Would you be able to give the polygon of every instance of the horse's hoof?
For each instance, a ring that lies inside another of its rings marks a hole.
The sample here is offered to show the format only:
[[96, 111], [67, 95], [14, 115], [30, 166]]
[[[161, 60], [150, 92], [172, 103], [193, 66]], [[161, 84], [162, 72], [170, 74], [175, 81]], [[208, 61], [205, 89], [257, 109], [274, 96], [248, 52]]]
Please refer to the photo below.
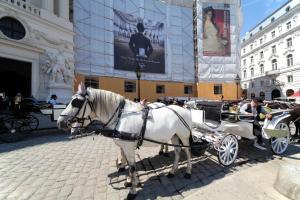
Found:
[[118, 169], [118, 173], [124, 172], [125, 171], [125, 167], [120, 168]]
[[130, 182], [125, 182], [124, 185], [126, 187], [132, 187], [132, 183]]
[[131, 200], [136, 199], [134, 198], [138, 195], [129, 193], [127, 196], [126, 200]]
[[164, 157], [169, 157], [169, 153], [164, 153], [164, 155], [163, 153]]
[[169, 172], [167, 176], [169, 178], [173, 178], [174, 176], [174, 174]]
[[191, 174], [187, 173], [185, 173], [184, 178], [187, 179], [191, 179]]
[[163, 151], [159, 151], [159, 155], [162, 155], [163, 153]]

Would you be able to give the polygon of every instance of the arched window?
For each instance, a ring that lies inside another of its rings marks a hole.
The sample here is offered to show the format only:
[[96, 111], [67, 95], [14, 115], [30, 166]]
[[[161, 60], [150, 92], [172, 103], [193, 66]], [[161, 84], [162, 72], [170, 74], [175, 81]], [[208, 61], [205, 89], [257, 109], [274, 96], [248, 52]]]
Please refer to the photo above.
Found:
[[277, 61], [278, 60], [274, 59], [272, 61], [272, 70], [277, 70]]
[[247, 78], [247, 73], [245, 69], [243, 72], [244, 79], [245, 78]]
[[260, 74], [264, 74], [264, 65], [262, 63], [260, 66]]
[[26, 32], [24, 26], [17, 20], [11, 17], [2, 17], [0, 20], [0, 31], [6, 36], [11, 39], [19, 40], [25, 37]]
[[254, 75], [254, 68], [251, 68], [251, 77], [255, 76]]
[[288, 67], [293, 66], [293, 56], [294, 55], [291, 54], [287, 55], [286, 59], [287, 57], [287, 65]]

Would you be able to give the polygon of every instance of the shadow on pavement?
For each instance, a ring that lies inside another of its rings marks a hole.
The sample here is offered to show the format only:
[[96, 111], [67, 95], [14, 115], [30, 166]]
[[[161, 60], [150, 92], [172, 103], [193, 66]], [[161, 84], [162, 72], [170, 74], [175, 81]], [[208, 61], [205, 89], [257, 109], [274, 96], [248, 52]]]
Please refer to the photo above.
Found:
[[[215, 151], [207, 151], [203, 157], [193, 157], [192, 162], [193, 166], [191, 179], [185, 179], [184, 177], [186, 166], [186, 157], [184, 152], [181, 152], [179, 168], [174, 178], [167, 178], [167, 174], [173, 165], [174, 157], [174, 151], [169, 152], [170, 157], [165, 157], [162, 155], [158, 155], [151, 157], [141, 159], [138, 154], [137, 164], [138, 176], [142, 186], [138, 191], [137, 199], [156, 199], [159, 197], [170, 197], [179, 196], [179, 198], [183, 198], [193, 193], [193, 189], [198, 189], [215, 181], [231, 174], [243, 168], [254, 166], [259, 163], [267, 162], [276, 158], [282, 158], [273, 154], [271, 150], [263, 151], [254, 148], [251, 141], [242, 141], [240, 145], [239, 155], [234, 165], [227, 167], [220, 165], [218, 162]], [[124, 185], [128, 171], [126, 170], [125, 172], [119, 173], [117, 171], [108, 175], [110, 178], [110, 184], [113, 189], [120, 190], [125, 189]], [[291, 157], [294, 154], [300, 153], [300, 145], [291, 145], [283, 156]]]

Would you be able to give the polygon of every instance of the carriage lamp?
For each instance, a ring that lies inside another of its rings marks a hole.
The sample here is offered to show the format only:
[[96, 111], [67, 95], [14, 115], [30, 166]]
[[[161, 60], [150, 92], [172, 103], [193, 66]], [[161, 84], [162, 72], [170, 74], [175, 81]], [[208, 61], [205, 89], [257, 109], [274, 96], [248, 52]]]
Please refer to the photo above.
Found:
[[234, 80], [236, 84], [237, 93], [236, 94], [237, 100], [238, 98], [238, 94], [239, 88], [238, 87], [241, 80], [238, 74], [237, 74]]
[[140, 97], [140, 80], [142, 73], [140, 65], [137, 65], [136, 71], [135, 71], [138, 82], [138, 100], [139, 102], [141, 98]]

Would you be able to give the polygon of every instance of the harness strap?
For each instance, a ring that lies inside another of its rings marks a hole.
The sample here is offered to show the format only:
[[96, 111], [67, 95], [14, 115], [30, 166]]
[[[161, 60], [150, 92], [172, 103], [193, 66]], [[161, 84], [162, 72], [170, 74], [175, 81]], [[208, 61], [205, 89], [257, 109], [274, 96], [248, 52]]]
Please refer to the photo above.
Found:
[[103, 128], [107, 127], [113, 119], [118, 112], [118, 116], [117, 117], [118, 119], [117, 124], [119, 121], [119, 119], [122, 113], [123, 107], [124, 109], [125, 103], [126, 103], [124, 99], [120, 102], [120, 103], [118, 107], [117, 107], [115, 111], [111, 117], [103, 126]]
[[148, 107], [146, 107], [142, 110], [144, 111], [143, 114], [142, 119], [143, 117], [143, 124], [139, 135], [137, 139], [138, 140], [137, 145], [138, 150], [141, 145], [142, 145], [146, 129], [148, 114], [149, 114], [149, 110], [150, 108]]
[[183, 124], [190, 132], [191, 134], [191, 130], [189, 126], [182, 116], [176, 111], [173, 109], [169, 107], [165, 107], [167, 108], [174, 112]]

